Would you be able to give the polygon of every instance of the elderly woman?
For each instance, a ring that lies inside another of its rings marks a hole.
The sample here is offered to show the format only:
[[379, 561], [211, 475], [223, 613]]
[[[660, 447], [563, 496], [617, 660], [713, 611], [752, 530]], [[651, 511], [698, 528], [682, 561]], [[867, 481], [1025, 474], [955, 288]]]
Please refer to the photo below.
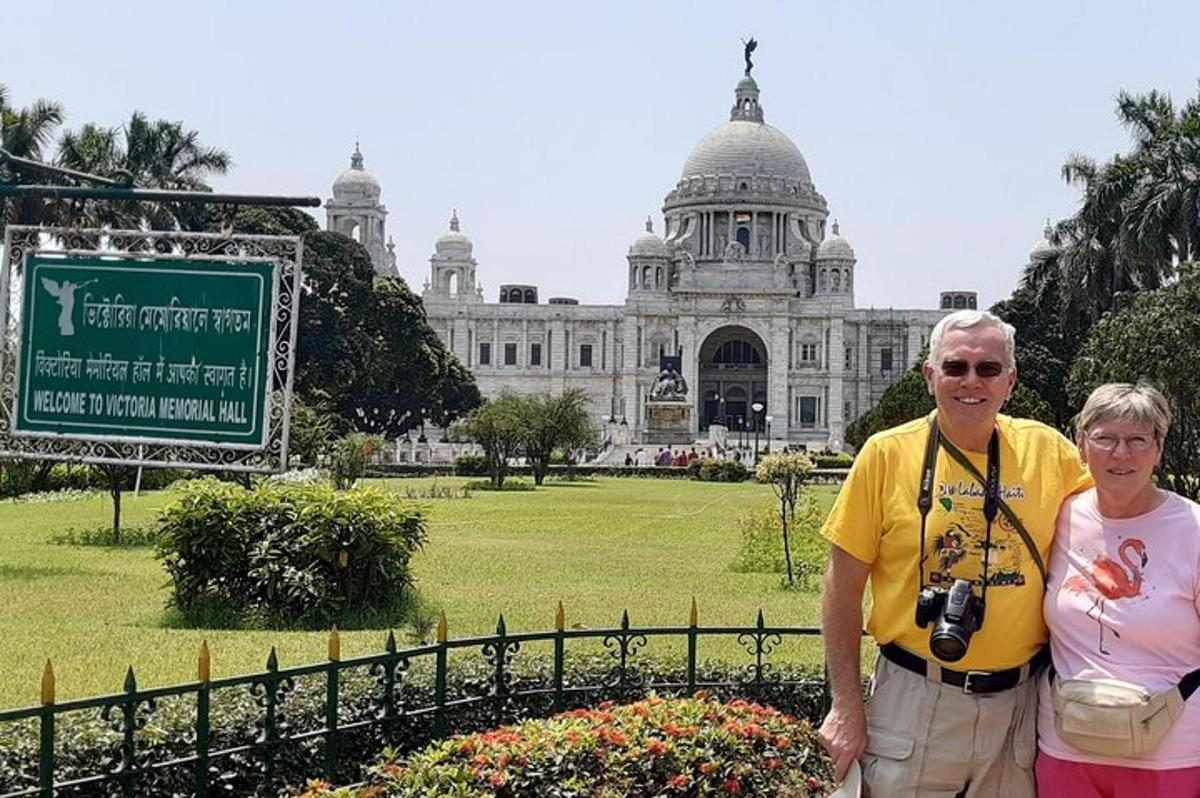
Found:
[[1040, 795], [1057, 798], [1200, 797], [1200, 699], [1186, 701], [1200, 677], [1200, 627], [1200, 505], [1156, 487], [1151, 475], [1160, 461], [1170, 421], [1169, 405], [1158, 391], [1146, 385], [1108, 384], [1094, 390], [1077, 419], [1077, 445], [1095, 480], [1095, 488], [1068, 498], [1060, 510], [1050, 561], [1044, 612], [1051, 639], [1053, 673], [1040, 684], [1038, 729], [1040, 752], [1035, 771]]

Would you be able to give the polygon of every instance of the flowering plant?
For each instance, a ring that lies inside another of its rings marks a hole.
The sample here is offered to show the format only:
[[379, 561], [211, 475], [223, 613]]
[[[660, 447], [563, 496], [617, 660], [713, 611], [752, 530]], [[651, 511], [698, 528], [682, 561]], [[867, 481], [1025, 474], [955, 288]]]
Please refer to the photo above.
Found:
[[454, 737], [434, 744], [402, 762], [389, 755], [373, 769], [369, 786], [334, 790], [322, 782], [313, 782], [299, 798], [388, 798], [407, 795], [518, 798], [526, 796], [686, 796], [771, 795], [798, 798], [827, 795], [831, 791], [832, 770], [809, 723], [765, 706], [738, 700], [723, 704], [703, 692], [690, 699], [666, 699], [655, 696], [620, 707], [604, 701], [598, 708], [573, 710], [545, 720], [530, 720], [489, 732]]

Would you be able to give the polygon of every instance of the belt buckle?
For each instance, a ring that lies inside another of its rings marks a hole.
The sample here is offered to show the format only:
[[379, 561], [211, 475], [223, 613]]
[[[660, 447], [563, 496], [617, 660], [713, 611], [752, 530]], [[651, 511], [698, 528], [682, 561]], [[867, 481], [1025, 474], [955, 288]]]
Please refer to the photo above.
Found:
[[992, 675], [991, 672], [970, 670], [965, 672], [964, 680], [962, 686], [962, 691], [967, 694], [974, 694], [975, 691], [972, 688], [972, 678], [980, 678]]

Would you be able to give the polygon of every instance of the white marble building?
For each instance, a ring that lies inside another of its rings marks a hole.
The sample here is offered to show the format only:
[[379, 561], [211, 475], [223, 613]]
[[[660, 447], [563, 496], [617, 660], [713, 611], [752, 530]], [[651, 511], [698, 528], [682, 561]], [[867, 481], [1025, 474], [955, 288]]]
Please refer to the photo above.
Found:
[[[974, 292], [943, 292], [934, 309], [867, 309], [855, 307], [856, 255], [813, 184], [803, 154], [785, 134], [765, 122], [756, 81], [747, 75], [738, 83], [728, 121], [703, 137], [687, 158], [679, 180], [664, 200], [665, 236], [657, 236], [650, 221], [628, 249], [625, 266], [613, 274], [628, 285], [624, 305], [590, 305], [569, 297], [540, 301], [535, 285], [500, 285], [498, 301], [487, 301], [477, 283], [477, 263], [455, 213], [446, 233], [437, 240], [423, 297], [430, 324], [475, 376], [485, 396], [582, 388], [591, 396], [595, 416], [617, 439], [643, 440], [646, 401], [664, 356], [677, 356], [690, 391], [692, 440], [705, 438], [710, 424], [722, 422], [733, 429], [757, 424], [769, 438], [840, 450], [846, 424], [877, 402], [885, 388], [913, 362], [945, 308], [976, 307]], [[757, 418], [750, 408], [756, 401], [766, 406]]]

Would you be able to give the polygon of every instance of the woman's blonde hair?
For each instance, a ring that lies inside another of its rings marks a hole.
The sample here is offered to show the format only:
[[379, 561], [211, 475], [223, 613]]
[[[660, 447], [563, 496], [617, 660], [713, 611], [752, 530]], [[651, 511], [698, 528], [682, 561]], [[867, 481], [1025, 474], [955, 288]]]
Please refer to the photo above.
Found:
[[1172, 419], [1169, 404], [1161, 392], [1147, 383], [1140, 382], [1136, 385], [1127, 383], [1110, 383], [1102, 385], [1092, 391], [1075, 420], [1076, 435], [1082, 436], [1098, 424], [1111, 421], [1122, 421], [1146, 424], [1152, 426], [1157, 440], [1164, 441]]

